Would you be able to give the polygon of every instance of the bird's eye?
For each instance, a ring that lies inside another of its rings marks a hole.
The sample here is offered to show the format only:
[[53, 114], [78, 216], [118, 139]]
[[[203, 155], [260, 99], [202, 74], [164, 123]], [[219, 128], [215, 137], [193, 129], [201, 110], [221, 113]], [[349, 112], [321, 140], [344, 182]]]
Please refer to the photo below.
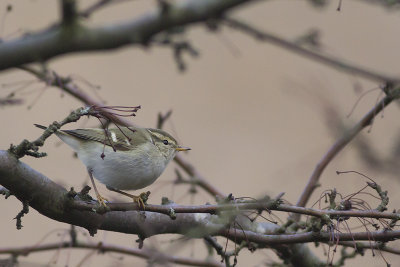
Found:
[[163, 140], [163, 142], [162, 140], [163, 144], [168, 145], [169, 144], [168, 140]]

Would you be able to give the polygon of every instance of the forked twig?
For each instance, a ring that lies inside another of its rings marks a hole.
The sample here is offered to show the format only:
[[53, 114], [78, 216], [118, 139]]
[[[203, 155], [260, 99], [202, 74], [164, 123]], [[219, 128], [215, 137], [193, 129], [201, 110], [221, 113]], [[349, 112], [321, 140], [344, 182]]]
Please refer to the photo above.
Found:
[[[388, 94], [376, 105], [357, 123], [350, 129], [344, 132], [343, 134], [334, 144], [322, 158], [318, 163], [310, 177], [308, 182], [299, 199], [296, 206], [304, 207], [307, 203], [318, 182], [321, 175], [325, 168], [340, 151], [359, 133], [372, 122], [373, 118], [388, 105], [395, 99], [391, 94]], [[295, 220], [299, 220], [298, 215]]]

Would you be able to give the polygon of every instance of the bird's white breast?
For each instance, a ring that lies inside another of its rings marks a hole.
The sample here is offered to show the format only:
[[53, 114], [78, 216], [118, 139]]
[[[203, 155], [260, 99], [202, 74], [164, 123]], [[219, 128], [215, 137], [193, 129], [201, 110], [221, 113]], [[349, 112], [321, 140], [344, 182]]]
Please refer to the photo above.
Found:
[[165, 168], [167, 163], [159, 151], [154, 145], [149, 143], [144, 144], [137, 148], [141, 153], [132, 154], [132, 151], [120, 151], [114, 152], [112, 148], [106, 145], [104, 152], [105, 157], [102, 160], [101, 155], [103, 152], [103, 146], [93, 142], [89, 142], [84, 145], [87, 146], [91, 146], [84, 149], [80, 149], [77, 151], [78, 157], [87, 167], [93, 173], [94, 177], [107, 186], [122, 190], [135, 190], [143, 188], [153, 183], [161, 174]]

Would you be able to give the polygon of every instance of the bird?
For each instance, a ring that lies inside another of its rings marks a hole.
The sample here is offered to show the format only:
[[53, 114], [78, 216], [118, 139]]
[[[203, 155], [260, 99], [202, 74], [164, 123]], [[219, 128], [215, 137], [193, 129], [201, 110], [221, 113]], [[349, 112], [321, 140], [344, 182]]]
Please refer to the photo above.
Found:
[[[105, 207], [107, 199], [100, 195], [93, 178], [95, 178], [105, 185], [109, 190], [114, 191], [129, 197], [140, 206], [145, 207], [144, 203], [141, 197], [142, 194], [138, 196], [127, 193], [121, 190], [136, 190], [144, 188], [152, 184], [162, 173], [168, 164], [175, 156], [177, 152], [190, 150], [190, 148], [178, 145], [177, 141], [168, 133], [160, 129], [133, 127], [119, 127], [109, 129], [89, 128], [70, 130], [57, 130], [55, 133], [61, 140], [72, 148], [76, 152], [78, 157], [86, 167], [99, 203]], [[37, 128], [46, 129], [48, 128], [38, 124], [34, 124]]]

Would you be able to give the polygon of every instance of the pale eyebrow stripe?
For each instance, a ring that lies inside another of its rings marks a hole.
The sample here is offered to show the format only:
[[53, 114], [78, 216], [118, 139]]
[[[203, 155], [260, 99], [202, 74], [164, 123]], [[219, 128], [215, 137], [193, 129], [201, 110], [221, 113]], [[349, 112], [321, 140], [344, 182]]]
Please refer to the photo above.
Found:
[[[176, 140], [171, 137], [167, 135], [163, 135], [158, 132], [153, 131], [149, 129], [146, 129], [161, 141], [164, 140], [166, 140], [170, 142], [170, 143], [177, 144]], [[154, 141], [152, 137], [152, 135], [151, 138], [154, 145]]]

